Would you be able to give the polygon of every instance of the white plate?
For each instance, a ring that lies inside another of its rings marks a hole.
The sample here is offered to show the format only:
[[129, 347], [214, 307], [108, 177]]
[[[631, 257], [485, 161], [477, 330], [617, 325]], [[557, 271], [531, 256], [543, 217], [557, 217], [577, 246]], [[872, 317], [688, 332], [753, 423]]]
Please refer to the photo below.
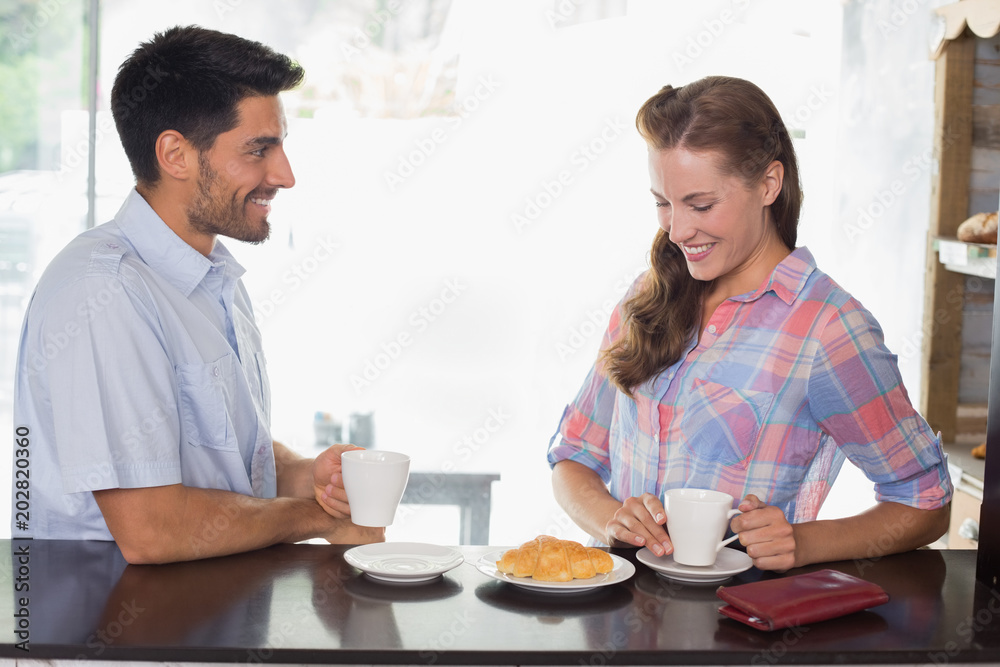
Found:
[[359, 569], [374, 579], [394, 583], [414, 583], [432, 580], [461, 564], [464, 558], [458, 551], [438, 545], [409, 542], [387, 542], [354, 547], [343, 553], [347, 563]]
[[476, 565], [481, 572], [492, 578], [502, 581], [527, 589], [548, 593], [577, 593], [622, 582], [630, 578], [635, 572], [635, 567], [628, 561], [609, 553], [614, 563], [612, 571], [605, 574], [600, 574], [588, 579], [576, 579], [566, 582], [547, 582], [534, 580], [529, 577], [515, 577], [509, 574], [500, 572], [496, 567], [496, 563], [507, 549], [503, 549], [483, 555]]
[[710, 566], [691, 566], [675, 563], [672, 555], [656, 556], [647, 548], [641, 548], [637, 554], [637, 559], [652, 569], [659, 575], [669, 579], [690, 583], [709, 583], [723, 581], [752, 567], [752, 559], [745, 553], [739, 550], [724, 547], [719, 553], [715, 563]]

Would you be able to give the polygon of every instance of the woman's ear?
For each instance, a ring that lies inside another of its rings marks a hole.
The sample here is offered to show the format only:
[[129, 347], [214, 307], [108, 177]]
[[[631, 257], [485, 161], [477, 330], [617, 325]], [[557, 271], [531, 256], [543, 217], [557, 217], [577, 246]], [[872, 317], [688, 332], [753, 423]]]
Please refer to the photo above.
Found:
[[780, 193], [782, 189], [784, 172], [783, 164], [779, 161], [775, 160], [768, 165], [761, 183], [763, 187], [763, 205], [767, 206], [772, 204]]
[[182, 134], [174, 130], [166, 130], [160, 134], [155, 143], [155, 152], [161, 175], [178, 180], [186, 180], [196, 177], [198, 172], [198, 165], [197, 152]]

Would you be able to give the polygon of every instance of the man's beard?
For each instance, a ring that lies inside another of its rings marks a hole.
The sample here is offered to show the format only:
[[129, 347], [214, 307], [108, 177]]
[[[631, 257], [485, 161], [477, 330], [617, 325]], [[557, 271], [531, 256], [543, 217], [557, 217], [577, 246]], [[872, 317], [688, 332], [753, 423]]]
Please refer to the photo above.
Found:
[[249, 220], [246, 209], [250, 198], [259, 194], [261, 198], [270, 199], [274, 194], [266, 195], [255, 191], [243, 199], [237, 199], [238, 193], [234, 192], [230, 199], [226, 202], [219, 175], [211, 166], [204, 153], [199, 153], [199, 179], [197, 192], [193, 201], [188, 207], [186, 212], [190, 226], [199, 233], [224, 236], [253, 244], [260, 244], [269, 237], [270, 226], [265, 217], [258, 225]]

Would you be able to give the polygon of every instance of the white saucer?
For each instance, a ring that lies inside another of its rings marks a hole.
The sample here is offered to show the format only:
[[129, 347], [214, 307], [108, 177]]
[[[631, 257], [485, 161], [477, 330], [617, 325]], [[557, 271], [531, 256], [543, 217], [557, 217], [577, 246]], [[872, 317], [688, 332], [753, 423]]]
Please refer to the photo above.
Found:
[[578, 593], [622, 582], [630, 578], [635, 572], [635, 565], [613, 554], [609, 554], [614, 562], [612, 571], [605, 574], [600, 574], [588, 579], [576, 579], [566, 582], [552, 582], [538, 581], [528, 577], [515, 577], [509, 574], [500, 572], [496, 567], [496, 563], [507, 549], [503, 549], [483, 555], [479, 560], [476, 565], [480, 572], [494, 579], [505, 582], [526, 589], [547, 593]]
[[392, 583], [416, 583], [432, 580], [461, 564], [464, 558], [458, 551], [438, 545], [409, 542], [387, 542], [353, 547], [344, 553], [345, 562], [361, 570], [371, 578]]
[[641, 548], [637, 554], [637, 559], [652, 569], [659, 575], [669, 579], [690, 583], [704, 583], [721, 582], [752, 567], [752, 559], [745, 553], [735, 549], [723, 548], [719, 553], [714, 565], [702, 567], [683, 565], [674, 562], [672, 555], [657, 557], [647, 548]]

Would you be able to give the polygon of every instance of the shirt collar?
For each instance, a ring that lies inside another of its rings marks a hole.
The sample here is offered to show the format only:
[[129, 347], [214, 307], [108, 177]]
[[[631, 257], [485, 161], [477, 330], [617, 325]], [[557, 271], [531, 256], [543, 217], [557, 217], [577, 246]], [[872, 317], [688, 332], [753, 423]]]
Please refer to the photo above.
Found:
[[174, 233], [149, 205], [143, 197], [133, 188], [114, 219], [141, 260], [186, 296], [190, 295], [213, 267], [223, 267], [227, 280], [238, 280], [245, 270], [218, 239], [210, 256], [206, 258]]
[[734, 299], [747, 302], [756, 300], [769, 291], [772, 292], [788, 305], [792, 304], [803, 290], [809, 277], [817, 269], [815, 261], [810, 251], [804, 246], [796, 249], [782, 260], [775, 268], [767, 281], [754, 291]]

